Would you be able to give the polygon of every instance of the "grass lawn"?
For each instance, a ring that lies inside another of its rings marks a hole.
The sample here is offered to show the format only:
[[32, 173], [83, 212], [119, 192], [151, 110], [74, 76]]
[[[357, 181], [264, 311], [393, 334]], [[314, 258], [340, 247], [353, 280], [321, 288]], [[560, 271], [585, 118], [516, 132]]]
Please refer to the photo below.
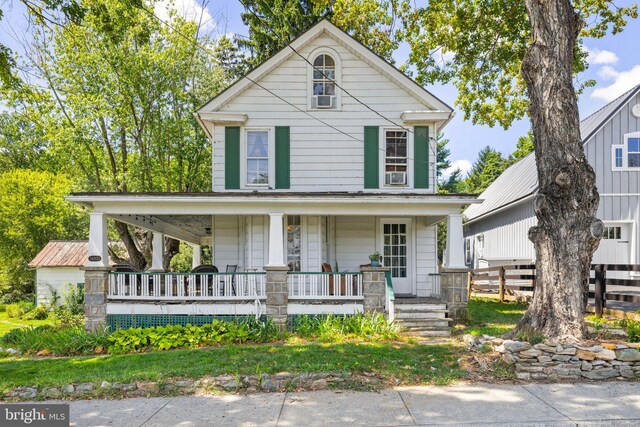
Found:
[[59, 386], [70, 383], [110, 381], [124, 383], [140, 380], [157, 381], [173, 377], [197, 378], [209, 375], [255, 375], [285, 371], [292, 373], [315, 372], [373, 372], [391, 383], [395, 378], [402, 384], [449, 384], [465, 375], [456, 362], [460, 356], [460, 349], [451, 345], [428, 346], [403, 343], [342, 343], [338, 344], [254, 345], [231, 346], [209, 349], [157, 352], [112, 356], [82, 357], [47, 359], [10, 358], [0, 359], [0, 393], [21, 386]]
[[28, 320], [12, 318], [8, 318], [6, 311], [0, 311], [0, 337], [4, 335], [11, 330], [15, 328], [30, 326], [38, 326], [51, 323], [47, 320]]
[[502, 303], [494, 299], [475, 297], [468, 302], [468, 326], [465, 330], [466, 333], [478, 336], [484, 334], [498, 337], [512, 330], [523, 315], [527, 307], [525, 303], [511, 302], [506, 302]]

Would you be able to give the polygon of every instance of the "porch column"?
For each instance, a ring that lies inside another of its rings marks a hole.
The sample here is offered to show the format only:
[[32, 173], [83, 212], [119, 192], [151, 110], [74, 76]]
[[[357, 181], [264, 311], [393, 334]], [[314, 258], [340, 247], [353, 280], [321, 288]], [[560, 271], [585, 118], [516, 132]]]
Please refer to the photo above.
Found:
[[153, 231], [152, 250], [152, 264], [149, 271], [156, 272], [160, 272], [164, 271], [163, 265], [164, 245], [164, 234]]
[[199, 245], [193, 245], [193, 247], [192, 268], [194, 268], [200, 265], [201, 263], [201, 246]]
[[280, 332], [286, 330], [288, 319], [288, 272], [289, 268], [286, 266], [265, 266], [266, 274], [266, 314], [275, 324]]
[[269, 216], [269, 243], [268, 266], [273, 267], [281, 267], [286, 266], [284, 258], [284, 242], [283, 213], [271, 213]]
[[88, 254], [88, 262], [84, 265], [87, 267], [109, 267], [107, 225], [107, 220], [106, 215], [100, 212], [91, 212], [90, 214]]
[[446, 245], [444, 257], [444, 267], [457, 269], [458, 268], [466, 269], [464, 254], [464, 242], [462, 216], [461, 214], [449, 214], [447, 222], [447, 228]]
[[89, 227], [88, 261], [83, 268], [85, 276], [85, 287], [84, 310], [85, 329], [89, 331], [95, 331], [107, 325], [107, 299], [109, 275], [110, 268], [109, 265], [106, 216], [100, 212], [91, 212]]
[[363, 308], [365, 313], [384, 313], [386, 304], [386, 282], [385, 275], [389, 268], [387, 267], [370, 267], [361, 267], [362, 276], [363, 302]]

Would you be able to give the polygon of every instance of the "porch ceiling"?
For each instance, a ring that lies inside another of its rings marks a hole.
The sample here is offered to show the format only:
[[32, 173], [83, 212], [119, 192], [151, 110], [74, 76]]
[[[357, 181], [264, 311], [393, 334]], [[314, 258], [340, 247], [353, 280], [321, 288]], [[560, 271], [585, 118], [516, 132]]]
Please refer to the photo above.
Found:
[[129, 214], [108, 214], [108, 216], [121, 222], [140, 227], [153, 231], [162, 233], [170, 237], [190, 243], [198, 245], [209, 244], [211, 240], [212, 215], [167, 215]]
[[173, 217], [182, 218], [189, 215], [236, 215], [281, 213], [307, 215], [334, 215], [439, 217], [459, 213], [461, 208], [470, 204], [480, 202], [475, 195], [457, 194], [450, 195], [406, 193], [311, 193], [276, 192], [262, 193], [234, 192], [230, 193], [132, 193], [128, 194], [116, 193], [79, 193], [66, 198], [71, 201], [110, 215], [151, 215], [172, 225]]

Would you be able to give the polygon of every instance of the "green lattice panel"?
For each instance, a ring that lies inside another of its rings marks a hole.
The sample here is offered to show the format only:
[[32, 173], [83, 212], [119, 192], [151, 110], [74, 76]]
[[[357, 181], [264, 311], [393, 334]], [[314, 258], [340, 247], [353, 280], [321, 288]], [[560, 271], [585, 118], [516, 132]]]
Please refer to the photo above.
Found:
[[214, 320], [235, 321], [240, 321], [248, 317], [246, 316], [221, 315], [135, 315], [113, 314], [107, 316], [107, 323], [110, 330], [134, 328], [140, 327], [142, 328], [171, 325], [184, 325], [189, 324], [199, 326], [210, 323]]

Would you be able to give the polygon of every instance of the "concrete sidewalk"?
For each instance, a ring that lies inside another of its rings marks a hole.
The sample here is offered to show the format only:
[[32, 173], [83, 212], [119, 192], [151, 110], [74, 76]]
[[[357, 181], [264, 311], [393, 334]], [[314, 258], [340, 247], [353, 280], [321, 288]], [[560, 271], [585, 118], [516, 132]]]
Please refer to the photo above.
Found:
[[378, 426], [430, 426], [439, 425], [494, 426], [640, 426], [640, 382], [605, 382], [599, 383], [509, 385], [475, 384], [444, 387], [409, 387], [385, 390], [379, 393], [322, 391], [311, 392], [214, 396], [186, 396], [161, 398], [137, 398], [122, 400], [89, 400], [71, 402], [71, 426], [184, 426], [332, 426], [355, 425]]

